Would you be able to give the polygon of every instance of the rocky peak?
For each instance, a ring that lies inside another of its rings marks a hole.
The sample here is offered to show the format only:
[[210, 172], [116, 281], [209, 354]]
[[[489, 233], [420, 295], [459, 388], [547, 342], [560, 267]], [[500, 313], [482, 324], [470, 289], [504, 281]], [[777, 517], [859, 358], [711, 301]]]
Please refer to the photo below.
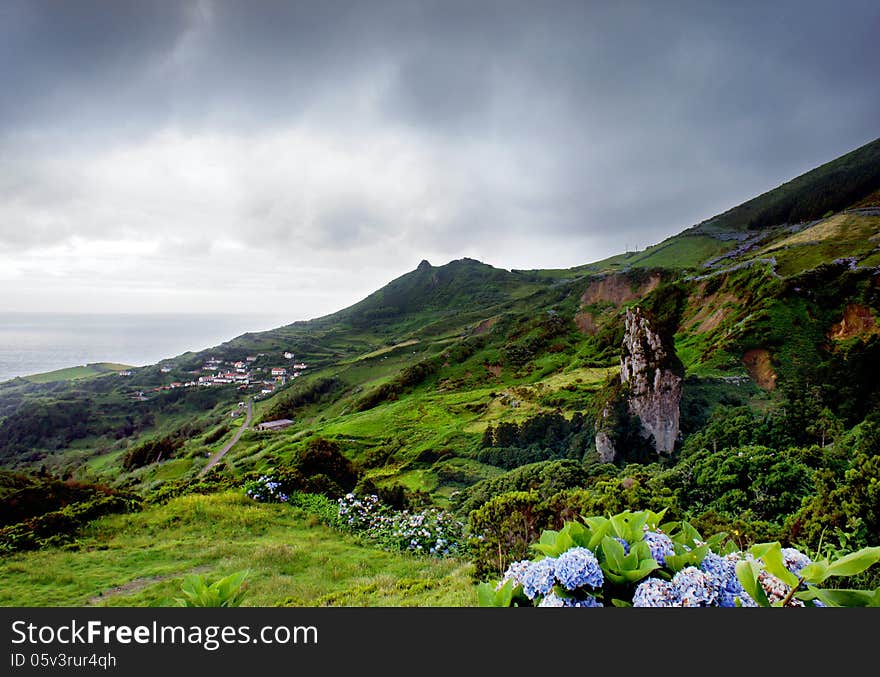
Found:
[[683, 371], [670, 340], [660, 335], [653, 326], [650, 317], [639, 308], [635, 307], [626, 311], [621, 360], [621, 381], [628, 386], [627, 402], [630, 413], [640, 418], [643, 438], [653, 437], [655, 450], [662, 455], [672, 453], [679, 435], [680, 405], [683, 382]]

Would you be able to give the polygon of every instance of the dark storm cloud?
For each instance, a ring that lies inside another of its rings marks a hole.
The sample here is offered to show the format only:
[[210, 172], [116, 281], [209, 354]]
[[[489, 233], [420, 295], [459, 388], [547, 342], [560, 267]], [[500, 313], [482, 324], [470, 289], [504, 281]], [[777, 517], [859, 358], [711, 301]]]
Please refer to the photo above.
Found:
[[[348, 256], [374, 245], [417, 262], [423, 249], [452, 258], [468, 251], [501, 266], [575, 265], [629, 246], [651, 244], [880, 135], [876, 66], [880, 61], [880, 6], [875, 2], [451, 2], [447, 1], [321, 2], [59, 2], [3, 2], [0, 9], [0, 241], [13, 248], [72, 236], [104, 238], [121, 231], [130, 239], [163, 233], [183, 251], [204, 242], [233, 247], [247, 230], [246, 247], [308, 247], [327, 252], [338, 242]], [[493, 257], [500, 237], [519, 244], [510, 261]], [[561, 249], [569, 260], [548, 260]]]

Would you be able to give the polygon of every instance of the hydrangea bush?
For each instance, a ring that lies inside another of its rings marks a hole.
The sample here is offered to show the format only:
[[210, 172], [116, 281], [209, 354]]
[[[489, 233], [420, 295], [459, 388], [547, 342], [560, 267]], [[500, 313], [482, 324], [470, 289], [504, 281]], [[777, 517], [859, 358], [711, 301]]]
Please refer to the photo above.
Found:
[[340, 526], [386, 548], [442, 557], [459, 555], [462, 550], [464, 525], [449, 512], [435, 508], [428, 508], [418, 511], [395, 511], [383, 503], [374, 495], [359, 496], [349, 493], [338, 500]]
[[568, 522], [560, 531], [546, 530], [534, 548], [537, 558], [512, 563], [498, 583], [481, 583], [478, 592], [481, 606], [603, 607], [608, 606], [661, 607], [880, 606], [880, 591], [829, 589], [820, 586], [831, 577], [857, 575], [880, 560], [880, 547], [867, 548], [835, 560], [815, 562], [795, 548], [783, 548], [778, 542], [758, 544], [743, 552], [722, 533], [705, 539], [687, 522], [660, 524], [663, 513], [627, 511], [611, 517], [590, 517], [582, 522]]
[[245, 490], [247, 495], [251, 498], [259, 502], [278, 502], [285, 503], [289, 501], [289, 495], [282, 490], [282, 482], [277, 478], [272, 475], [261, 475], [260, 477], [245, 484]]

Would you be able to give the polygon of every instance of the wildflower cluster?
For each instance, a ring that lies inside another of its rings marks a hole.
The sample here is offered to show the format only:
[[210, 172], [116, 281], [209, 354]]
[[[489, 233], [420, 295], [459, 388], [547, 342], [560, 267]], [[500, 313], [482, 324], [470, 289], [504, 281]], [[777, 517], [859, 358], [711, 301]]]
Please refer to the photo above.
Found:
[[407, 551], [441, 557], [458, 555], [462, 549], [464, 525], [448, 512], [435, 508], [429, 508], [419, 511], [394, 511], [382, 503], [375, 495], [359, 496], [349, 493], [338, 500], [339, 512], [339, 523], [341, 527], [358, 534], [388, 549]]
[[559, 531], [545, 531], [533, 547], [540, 555], [535, 559], [511, 563], [497, 584], [482, 583], [478, 591], [481, 606], [601, 607], [610, 605], [643, 607], [880, 606], [880, 591], [825, 589], [818, 586], [831, 576], [853, 576], [880, 561], [880, 547], [866, 548], [833, 561], [813, 562], [807, 555], [794, 548], [782, 548], [778, 542], [758, 544], [742, 552], [723, 533], [704, 540], [688, 522], [658, 526], [662, 514], [625, 512], [608, 518], [591, 517], [582, 522], [569, 522]]
[[259, 502], [275, 502], [288, 503], [290, 496], [282, 490], [282, 484], [278, 479], [271, 475], [262, 475], [256, 480], [250, 481], [245, 484], [246, 494], [251, 498]]

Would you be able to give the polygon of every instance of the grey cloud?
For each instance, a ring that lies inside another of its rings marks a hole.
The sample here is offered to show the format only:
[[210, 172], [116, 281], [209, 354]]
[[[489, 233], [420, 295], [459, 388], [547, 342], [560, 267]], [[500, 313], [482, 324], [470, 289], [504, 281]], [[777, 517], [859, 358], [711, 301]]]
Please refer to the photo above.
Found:
[[[0, 214], [0, 241], [13, 249], [72, 236], [99, 237], [113, 230], [112, 203], [77, 183], [76, 160], [146, 142], [170, 129], [184, 137], [230, 137], [245, 143], [291, 129], [338, 142], [333, 161], [345, 168], [347, 144], [382, 139], [377, 153], [387, 152], [390, 137], [411, 148], [412, 171], [424, 184], [396, 191], [394, 179], [407, 180], [406, 169], [371, 183], [368, 163], [334, 181], [304, 165], [229, 167], [230, 174], [246, 179], [240, 204], [188, 221], [184, 248], [231, 238], [252, 248], [306, 248], [326, 254], [337, 248], [348, 257], [378, 245], [419, 261], [421, 250], [452, 258], [477, 249], [493, 264], [493, 242], [505, 237], [534, 244], [535, 257], [547, 241], [587, 243], [613, 251], [635, 243], [647, 245], [877, 137], [880, 8], [874, 0], [840, 3], [568, 2], [397, 0], [384, 2], [197, 0], [187, 2], [11, 1], [0, 4]], [[131, 236], [148, 227], [149, 205], [131, 205]], [[568, 264], [585, 263], [598, 253], [572, 248]], [[247, 163], [247, 153], [232, 154], [224, 162]]]

